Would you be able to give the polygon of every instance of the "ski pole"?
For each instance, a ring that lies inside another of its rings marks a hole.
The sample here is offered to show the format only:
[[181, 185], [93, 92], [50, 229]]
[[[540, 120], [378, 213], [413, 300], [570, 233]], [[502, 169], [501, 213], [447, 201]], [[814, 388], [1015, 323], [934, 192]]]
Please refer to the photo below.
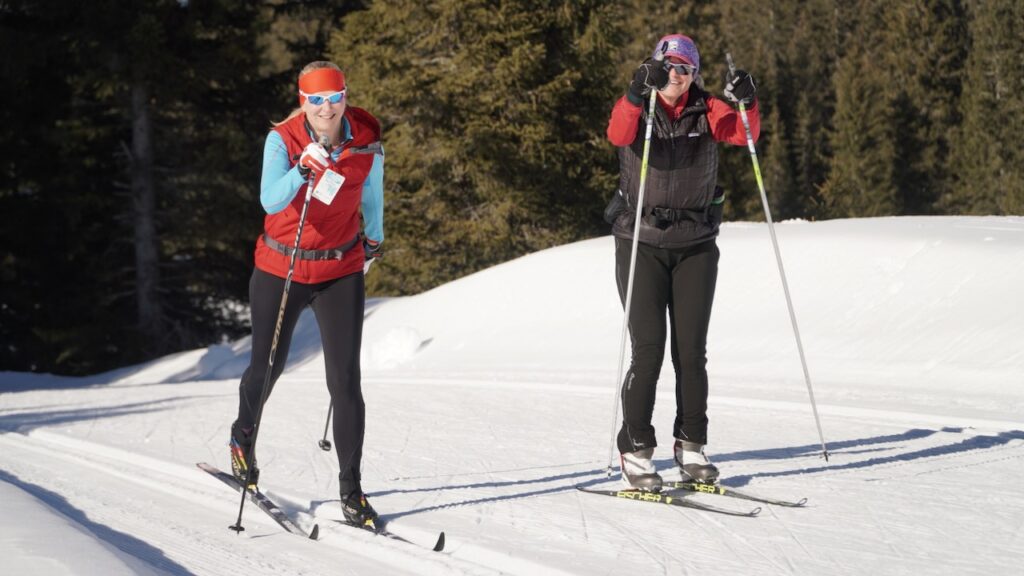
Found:
[[[307, 212], [312, 197], [313, 185], [310, 181], [306, 186], [306, 192], [303, 206], [298, 224], [294, 248], [289, 259], [289, 266], [284, 285], [278, 314], [268, 360], [268, 366], [264, 381], [259, 404], [255, 413], [255, 420], [249, 453], [254, 455], [262, 412], [269, 391], [273, 370], [275, 353], [277, 348], [295, 265]], [[228, 527], [238, 533], [245, 530], [241, 523], [247, 493], [251, 482], [252, 466], [247, 466], [246, 480], [242, 490], [240, 505], [236, 524]], [[329, 151], [330, 141], [326, 133], [319, 136], [319, 144]]]
[[[630, 265], [624, 309], [624, 316], [620, 340], [620, 351], [615, 385], [617, 391], [614, 398], [611, 434], [606, 472], [607, 476], [611, 476], [613, 472], [613, 464], [616, 433], [618, 426], [618, 410], [623, 382], [623, 370], [631, 304], [640, 231], [640, 225], [643, 207], [647, 172], [653, 126], [653, 120], [657, 97], [657, 90], [652, 86], [648, 103], [645, 137], [641, 166], [640, 179], [631, 250]], [[655, 61], [661, 62], [663, 58], [664, 46], [654, 57]]]
[[329, 406], [327, 417], [325, 424], [323, 439], [318, 442], [320, 448], [325, 451], [330, 451], [332, 447], [332, 443], [327, 439], [327, 434], [333, 408], [333, 402]]
[[[746, 133], [746, 139], [768, 226], [780, 274], [782, 284], [793, 329], [812, 408], [825, 460], [828, 461], [828, 451], [824, 438], [812, 386], [792, 301], [783, 265], [781, 254], [776, 235], [761, 172], [745, 106], [742, 101], [738, 103], [742, 122]], [[730, 72], [735, 73], [736, 69], [730, 52], [726, 52], [727, 62]]]

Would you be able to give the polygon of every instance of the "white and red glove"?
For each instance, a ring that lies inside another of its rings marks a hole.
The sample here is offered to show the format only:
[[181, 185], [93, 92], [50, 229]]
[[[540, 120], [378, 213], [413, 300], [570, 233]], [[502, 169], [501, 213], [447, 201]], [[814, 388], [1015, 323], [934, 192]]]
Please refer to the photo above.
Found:
[[299, 173], [307, 178], [311, 171], [320, 174], [326, 170], [330, 161], [330, 157], [328, 153], [322, 145], [314, 142], [307, 145], [304, 150], [299, 159], [298, 166]]

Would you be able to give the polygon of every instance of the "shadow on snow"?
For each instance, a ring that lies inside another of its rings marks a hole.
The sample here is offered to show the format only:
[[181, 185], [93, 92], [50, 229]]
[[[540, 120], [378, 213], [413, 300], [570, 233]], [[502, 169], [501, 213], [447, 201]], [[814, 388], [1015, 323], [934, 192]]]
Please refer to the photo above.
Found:
[[[489, 496], [427, 506], [392, 514], [383, 514], [382, 518], [389, 520], [429, 511], [573, 491], [576, 486], [587, 487], [613, 481], [618, 483], [618, 475], [614, 474], [609, 480], [603, 467], [524, 480], [492, 481], [433, 487], [386, 490], [370, 494], [376, 497], [399, 493], [433, 492], [498, 488], [556, 483], [556, 485], [510, 494]], [[772, 478], [856, 469], [865, 469], [888, 464], [954, 455], [1001, 446], [1016, 440], [1024, 440], [1024, 430], [1011, 430], [992, 435], [976, 436], [957, 442], [895, 454], [873, 457], [841, 464], [824, 464], [818, 466], [734, 476], [723, 480], [722, 486], [736, 488], [746, 486], [755, 478]], [[831, 442], [829, 446], [831, 456], [869, 454], [894, 449], [890, 444], [918, 441], [940, 433], [963, 433], [963, 428], [946, 427], [938, 430], [913, 429], [897, 434]], [[820, 454], [820, 445], [812, 444], [803, 446], [725, 453], [715, 457], [714, 461], [719, 463], [732, 461], [805, 459]], [[674, 459], [664, 459], [656, 462], [660, 471], [675, 468]], [[314, 508], [326, 501], [314, 502]]]
[[65, 424], [81, 421], [98, 420], [104, 418], [112, 418], [126, 415], [151, 413], [165, 410], [170, 406], [186, 403], [193, 400], [203, 400], [213, 397], [219, 397], [224, 395], [198, 395], [176, 397], [159, 400], [133, 403], [107, 407], [85, 408], [69, 410], [29, 410], [11, 413], [0, 416], [0, 431], [26, 433], [35, 428]]
[[41, 501], [52, 509], [74, 522], [102, 541], [148, 565], [176, 576], [186, 576], [194, 574], [166, 556], [163, 551], [135, 537], [89, 519], [85, 513], [71, 505], [64, 497], [37, 485], [25, 482], [5, 471], [0, 470], [0, 481], [9, 483]]

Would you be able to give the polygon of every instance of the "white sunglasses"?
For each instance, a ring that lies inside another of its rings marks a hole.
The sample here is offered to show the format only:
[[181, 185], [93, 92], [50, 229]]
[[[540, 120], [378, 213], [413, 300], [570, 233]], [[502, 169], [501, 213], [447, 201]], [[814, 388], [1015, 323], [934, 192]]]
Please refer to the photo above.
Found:
[[309, 103], [315, 106], [318, 106], [322, 104], [326, 101], [332, 104], [339, 104], [345, 97], [346, 90], [342, 90], [326, 96], [306, 93], [300, 90], [299, 94], [305, 97]]

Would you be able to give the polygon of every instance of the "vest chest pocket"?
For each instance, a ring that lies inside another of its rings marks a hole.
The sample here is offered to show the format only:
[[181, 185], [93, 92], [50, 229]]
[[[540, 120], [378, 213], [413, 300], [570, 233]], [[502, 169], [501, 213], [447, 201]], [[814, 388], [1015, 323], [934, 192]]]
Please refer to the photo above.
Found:
[[687, 122], [688, 118], [684, 118], [681, 127], [685, 128], [686, 138], [697, 138], [709, 133], [709, 124], [706, 115], [702, 114], [695, 117], [695, 121]]

